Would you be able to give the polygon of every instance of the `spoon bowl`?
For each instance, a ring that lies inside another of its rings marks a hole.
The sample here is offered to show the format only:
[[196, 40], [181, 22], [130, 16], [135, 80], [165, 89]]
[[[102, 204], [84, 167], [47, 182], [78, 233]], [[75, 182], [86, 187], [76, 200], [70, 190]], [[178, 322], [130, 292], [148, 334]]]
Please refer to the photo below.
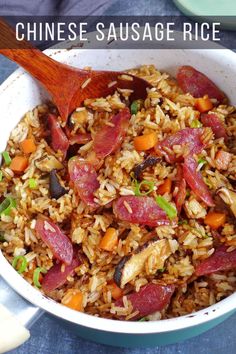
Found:
[[66, 121], [69, 115], [88, 98], [104, 97], [112, 94], [118, 89], [125, 89], [130, 90], [130, 96], [131, 100], [145, 98], [147, 90], [151, 85], [146, 81], [140, 78], [123, 72], [109, 71], [99, 71], [78, 69], [58, 62], [47, 56], [39, 50], [33, 47], [29, 42], [23, 41], [18, 41], [12, 28], [4, 21], [0, 20], [0, 49], [0, 53], [20, 65], [43, 85], [50, 94], [54, 103], [57, 107], [61, 117], [62, 121]]

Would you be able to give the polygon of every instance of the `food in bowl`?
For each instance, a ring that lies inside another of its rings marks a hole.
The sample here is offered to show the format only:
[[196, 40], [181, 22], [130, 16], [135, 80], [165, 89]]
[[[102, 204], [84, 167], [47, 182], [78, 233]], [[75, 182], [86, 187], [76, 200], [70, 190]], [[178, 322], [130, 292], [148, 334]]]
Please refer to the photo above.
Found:
[[225, 95], [207, 76], [188, 66], [179, 67], [177, 81], [158, 71], [154, 66], [143, 66], [129, 72], [148, 80], [154, 87], [147, 90], [147, 99], [130, 101], [131, 90], [119, 89], [111, 96], [105, 98], [89, 99], [70, 116], [67, 123], [61, 122], [56, 109], [52, 104], [42, 105], [27, 113], [12, 132], [3, 155], [0, 186], [2, 197], [0, 208], [1, 250], [12, 265], [27, 281], [51, 298], [75, 310], [102, 317], [126, 320], [156, 320], [184, 315], [209, 306], [234, 292], [236, 285], [235, 269], [236, 265], [236, 234], [235, 230], [236, 202], [235, 182], [236, 178], [235, 133], [235, 107], [229, 105]]

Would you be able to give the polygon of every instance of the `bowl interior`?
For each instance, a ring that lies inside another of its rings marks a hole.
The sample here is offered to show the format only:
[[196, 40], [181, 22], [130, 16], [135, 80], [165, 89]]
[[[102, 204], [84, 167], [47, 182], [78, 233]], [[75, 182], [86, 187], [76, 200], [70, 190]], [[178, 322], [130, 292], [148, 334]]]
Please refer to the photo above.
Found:
[[[160, 70], [175, 75], [177, 67], [181, 65], [191, 65], [208, 75], [228, 96], [232, 104], [236, 101], [236, 54], [230, 51], [221, 49], [213, 50], [141, 50], [79, 50], [74, 49], [70, 50], [46, 50], [47, 54], [62, 62], [81, 68], [89, 65], [95, 69], [112, 70], [123, 70], [145, 64], [153, 64]], [[98, 318], [71, 310], [45, 297], [38, 291], [29, 285], [8, 263], [0, 251], [0, 274], [17, 292], [34, 304], [53, 314], [71, 322], [94, 328], [116, 332], [137, 333], [157, 333], [179, 329], [205, 322], [218, 317], [234, 309], [235, 305], [236, 293], [226, 299], [204, 310], [199, 311], [192, 316], [186, 316], [158, 322], [134, 322], [122, 322], [122, 326], [117, 321]], [[3, 123], [1, 128], [0, 151], [4, 150], [10, 133], [25, 113], [49, 98], [48, 95], [40, 85], [20, 68], [6, 80], [0, 88], [1, 119]]]

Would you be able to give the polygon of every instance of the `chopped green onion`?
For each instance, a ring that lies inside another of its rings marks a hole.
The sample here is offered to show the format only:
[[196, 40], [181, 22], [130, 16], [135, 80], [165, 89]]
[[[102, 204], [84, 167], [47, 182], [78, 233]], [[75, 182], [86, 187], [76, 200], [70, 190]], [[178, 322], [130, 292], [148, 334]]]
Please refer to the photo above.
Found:
[[131, 171], [130, 174], [131, 180], [135, 180], [134, 171]]
[[139, 322], [143, 322], [148, 321], [147, 317], [144, 317], [140, 319]]
[[212, 184], [209, 180], [208, 178], [204, 177], [203, 178], [203, 179], [207, 186], [211, 189], [212, 189]]
[[186, 197], [189, 197], [190, 196], [190, 192], [187, 188], [186, 193]]
[[163, 273], [165, 270], [165, 268], [162, 268], [158, 269], [158, 272]]
[[33, 275], [33, 282], [36, 287], [40, 288], [41, 286], [40, 281], [39, 283], [39, 279], [40, 273], [42, 273], [46, 274], [47, 272], [48, 271], [44, 268], [39, 267], [35, 269]]
[[[134, 182], [134, 192], [136, 196], [144, 196], [150, 194], [154, 189], [155, 183], [152, 181], [150, 181], [144, 180], [139, 183], [136, 179]], [[141, 191], [141, 187], [143, 186], [147, 186], [148, 188], [148, 190], [144, 192]]]
[[198, 120], [196, 119], [195, 121], [194, 119], [190, 125], [191, 128], [198, 128], [202, 127], [202, 123]]
[[198, 160], [198, 170], [200, 170], [207, 162], [205, 159], [201, 158]]
[[[20, 274], [24, 272], [27, 266], [27, 261], [25, 257], [23, 256], [16, 256], [13, 260], [12, 264], [13, 268], [15, 268], [18, 272]], [[20, 266], [18, 269], [19, 261], [20, 262]]]
[[177, 211], [175, 207], [168, 202], [165, 198], [161, 196], [157, 196], [156, 198], [156, 202], [161, 209], [165, 211], [169, 218], [172, 219], [176, 217], [177, 215]]
[[2, 234], [0, 234], [0, 242], [4, 242], [5, 240], [4, 235]]
[[138, 110], [138, 106], [137, 101], [133, 101], [130, 108], [131, 108], [131, 114], [137, 114]]
[[199, 158], [198, 163], [198, 164], [205, 163], [203, 164], [207, 163], [205, 159], [201, 158]]
[[137, 114], [137, 113], [140, 109], [141, 108], [142, 100], [137, 100], [133, 101], [130, 107], [131, 111], [131, 114]]
[[0, 183], [2, 181], [3, 177], [3, 173], [4, 172], [0, 171]]
[[10, 215], [11, 210], [16, 207], [16, 203], [15, 199], [14, 199], [11, 197], [6, 197], [4, 201], [0, 204], [0, 215], [2, 214], [6, 215]]
[[37, 188], [37, 184], [38, 186], [37, 181], [38, 180], [33, 179], [35, 178], [30, 178], [29, 181], [29, 187], [30, 189], [34, 189]]
[[186, 220], [179, 220], [178, 223], [178, 225], [188, 225], [188, 221]]
[[10, 166], [11, 160], [9, 153], [7, 151], [3, 151], [5, 152], [2, 152], [2, 155], [4, 159], [5, 163], [8, 167], [9, 164]]
[[72, 160], [76, 159], [76, 155], [73, 156], [68, 159], [68, 161], [72, 161]]

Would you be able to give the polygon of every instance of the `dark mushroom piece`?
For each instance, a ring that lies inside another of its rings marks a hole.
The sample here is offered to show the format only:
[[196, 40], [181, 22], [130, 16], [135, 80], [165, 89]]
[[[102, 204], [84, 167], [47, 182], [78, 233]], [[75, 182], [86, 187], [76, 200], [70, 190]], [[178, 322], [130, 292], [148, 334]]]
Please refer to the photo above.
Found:
[[165, 260], [171, 255], [171, 250], [168, 241], [165, 239], [160, 240], [156, 238], [153, 238], [137, 249], [130, 255], [123, 257], [116, 267], [114, 275], [114, 280], [119, 287], [123, 288], [127, 283], [131, 281], [139, 274], [144, 270], [146, 261], [153, 253], [158, 259], [157, 269], [162, 269], [164, 265]]
[[55, 168], [54, 170], [50, 171], [49, 180], [49, 190], [51, 198], [59, 199], [62, 196], [68, 192], [60, 183], [59, 179], [56, 173], [56, 172]]
[[53, 169], [58, 170], [62, 169], [64, 168], [63, 164], [54, 156], [45, 154], [47, 155], [44, 155], [40, 158], [36, 160], [35, 161], [35, 166], [40, 170], [43, 172], [49, 172], [53, 170]]
[[225, 187], [220, 187], [216, 192], [216, 193], [230, 208], [235, 217], [236, 217], [236, 192], [232, 190]]
[[161, 159], [160, 158], [155, 156], [149, 155], [143, 162], [135, 166], [133, 170], [134, 176], [134, 177], [136, 180], [140, 180], [142, 172], [146, 169], [146, 168], [155, 166], [157, 163], [161, 161]]

